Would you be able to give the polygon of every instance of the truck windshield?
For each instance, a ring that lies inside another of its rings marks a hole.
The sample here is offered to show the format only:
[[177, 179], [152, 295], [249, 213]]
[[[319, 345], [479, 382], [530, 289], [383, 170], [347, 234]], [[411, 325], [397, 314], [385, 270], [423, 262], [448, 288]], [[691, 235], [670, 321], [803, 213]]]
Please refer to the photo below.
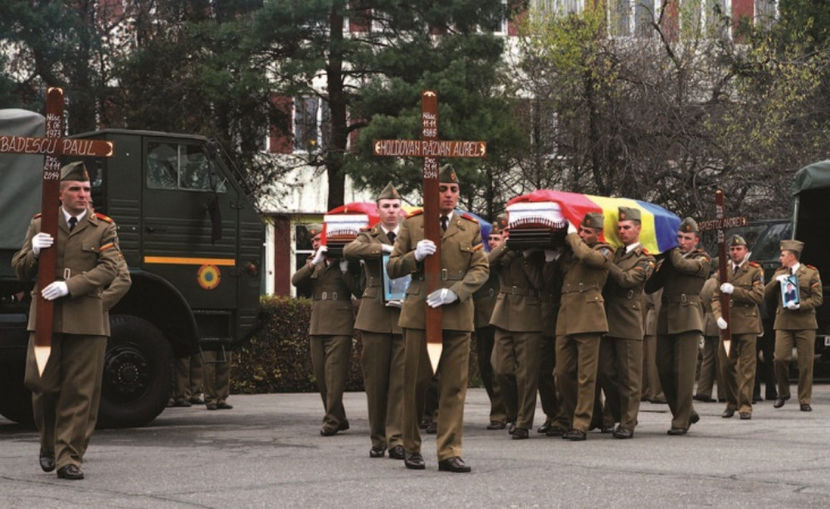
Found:
[[224, 180], [220, 180], [218, 174], [211, 170], [212, 163], [207, 157], [201, 145], [166, 142], [147, 142], [147, 171], [146, 180], [148, 188], [157, 189], [205, 191], [227, 192]]

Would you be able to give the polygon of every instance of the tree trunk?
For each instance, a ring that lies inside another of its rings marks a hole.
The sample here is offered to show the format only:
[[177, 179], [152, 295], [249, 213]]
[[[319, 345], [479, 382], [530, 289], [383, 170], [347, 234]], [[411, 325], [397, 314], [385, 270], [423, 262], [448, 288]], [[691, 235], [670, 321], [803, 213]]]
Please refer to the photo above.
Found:
[[345, 195], [345, 176], [342, 169], [347, 140], [346, 109], [346, 100], [343, 84], [343, 31], [344, 25], [343, 10], [344, 6], [342, 1], [335, 1], [332, 5], [329, 18], [330, 34], [330, 41], [328, 65], [326, 72], [330, 115], [330, 141], [328, 146], [323, 147], [326, 152], [325, 159], [325, 164], [328, 181], [328, 211], [343, 204]]

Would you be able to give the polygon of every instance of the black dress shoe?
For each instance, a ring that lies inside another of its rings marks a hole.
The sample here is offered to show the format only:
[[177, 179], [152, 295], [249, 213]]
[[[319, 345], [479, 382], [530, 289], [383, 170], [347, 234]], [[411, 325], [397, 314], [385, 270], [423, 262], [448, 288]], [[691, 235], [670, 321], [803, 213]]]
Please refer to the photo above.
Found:
[[765, 394], [765, 399], [768, 400], [774, 400], [778, 399], [778, 395], [777, 391], [770, 391]]
[[326, 437], [335, 435], [338, 431], [336, 428], [332, 428], [323, 426], [325, 427], [321, 427], [320, 431], [320, 435], [322, 436], [326, 436]]
[[539, 426], [536, 431], [541, 434], [545, 434], [551, 426], [549, 421], [546, 421], [546, 422]]
[[218, 408], [218, 404], [214, 403], [210, 403], [206, 404], [206, 409], [211, 411], [219, 409]]
[[740, 419], [743, 420], [750, 420], [751, 418], [751, 413], [749, 412], [740, 412], [739, 415]]
[[402, 445], [398, 445], [389, 449], [388, 457], [391, 459], [402, 460], [405, 458], [405, 451]]
[[801, 404], [800, 406], [800, 410], [805, 412], [809, 412], [812, 411], [811, 405], [809, 404]]
[[669, 435], [675, 436], [684, 435], [688, 432], [686, 428], [672, 428], [666, 432]]
[[582, 441], [586, 440], [587, 436], [585, 432], [581, 430], [575, 429], [571, 429], [563, 434], [562, 437], [564, 439], [574, 441]]
[[708, 402], [715, 402], [715, 399], [710, 396], [699, 395], [695, 395], [694, 394], [693, 399], [698, 401], [710, 403]]
[[566, 430], [558, 426], [551, 426], [547, 431], [545, 434], [549, 437], [561, 437], [566, 431]]
[[411, 469], [421, 470], [425, 469], [425, 462], [423, 456], [418, 452], [414, 453], [405, 453], [404, 461], [406, 468]]
[[173, 402], [172, 407], [191, 407], [192, 405], [189, 401], [183, 398], [178, 398], [180, 399], [177, 399]]
[[446, 471], [458, 473], [466, 473], [471, 472], [471, 468], [459, 457], [451, 457], [451, 458], [444, 460], [439, 461], [439, 471]]
[[516, 425], [514, 422], [510, 422], [507, 427], [508, 433], [508, 434], [513, 435], [516, 429]]
[[628, 439], [633, 438], [633, 430], [626, 428], [618, 427], [614, 430], [613, 435], [614, 437], [620, 439]]
[[339, 425], [337, 429], [337, 431], [345, 431], [350, 429], [350, 426], [348, 420], [343, 420]]
[[46, 452], [41, 450], [39, 456], [39, 462], [40, 466], [44, 472], [52, 472], [55, 468], [55, 462], [54, 453], [50, 452]]
[[77, 480], [84, 479], [84, 475], [80, 468], [74, 464], [70, 464], [60, 468], [57, 472], [57, 477], [59, 478], [71, 480]]
[[221, 402], [217, 403], [217, 409], [232, 409], [233, 407], [232, 405], [228, 404], [225, 402]]
[[700, 421], [700, 417], [698, 413], [694, 411], [693, 410], [690, 416], [689, 423], [690, 425], [695, 424]]
[[378, 448], [372, 447], [369, 454], [370, 458], [380, 458], [384, 457], [386, 449], [385, 447], [380, 447]]
[[600, 429], [600, 433], [605, 434], [611, 433], [614, 431], [614, 427], [612, 426], [601, 425], [599, 428]]
[[493, 421], [485, 428], [488, 430], [501, 430], [505, 429], [507, 425], [506, 424], [505, 422]]
[[790, 397], [780, 397], [774, 402], [773, 407], [775, 408], [779, 408], [783, 407], [785, 403], [789, 398]]
[[521, 428], [517, 427], [512, 435], [512, 439], [516, 440], [527, 439], [529, 438], [529, 433], [528, 429], [524, 428]]
[[723, 418], [730, 418], [734, 416], [735, 412], [735, 410], [731, 408], [726, 408], [723, 412], [721, 416]]

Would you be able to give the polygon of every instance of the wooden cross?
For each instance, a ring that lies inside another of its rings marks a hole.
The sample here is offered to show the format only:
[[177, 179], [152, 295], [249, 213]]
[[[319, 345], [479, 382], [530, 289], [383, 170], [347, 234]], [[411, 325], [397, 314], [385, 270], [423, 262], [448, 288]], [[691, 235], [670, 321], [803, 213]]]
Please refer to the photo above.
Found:
[[[60, 176], [60, 162], [57, 156], [100, 157], [112, 157], [114, 150], [113, 142], [98, 140], [75, 140], [62, 137], [63, 111], [63, 90], [54, 86], [47, 89], [45, 138], [0, 135], [0, 153], [6, 153], [36, 155], [46, 155], [42, 179], [42, 195], [41, 232], [47, 233], [56, 239], [58, 222], [58, 203]], [[35, 356], [39, 374], [42, 375], [51, 352], [54, 304], [38, 294], [36, 308]], [[40, 291], [54, 281], [57, 258], [55, 245], [41, 251], [38, 258], [38, 271], [37, 284]]]
[[[374, 156], [424, 157], [423, 178], [424, 225], [424, 237], [435, 242], [436, 252], [425, 258], [425, 278], [428, 294], [440, 288], [441, 258], [441, 240], [442, 234], [439, 222], [439, 186], [438, 175], [439, 171], [438, 158], [449, 157], [482, 158], [486, 156], [486, 143], [482, 141], [456, 141], [438, 140], [438, 126], [437, 95], [435, 91], [427, 90], [422, 92], [422, 140], [373, 140]], [[428, 355], [434, 372], [436, 371], [442, 348], [442, 307], [433, 308], [426, 305], [426, 322], [425, 326]]]
[[[716, 219], [700, 222], [697, 227], [701, 232], [706, 231], [716, 230], [717, 234], [719, 265], [718, 268], [720, 281], [723, 283], [728, 281], [725, 229], [747, 225], [747, 217], [740, 216], [725, 218], [724, 197], [722, 190], [717, 190], [715, 194], [716, 208]], [[720, 291], [719, 299], [721, 308], [721, 314], [727, 325], [726, 329], [721, 330], [721, 336], [727, 356], [729, 356], [731, 347], [731, 321], [730, 304], [731, 296]]]

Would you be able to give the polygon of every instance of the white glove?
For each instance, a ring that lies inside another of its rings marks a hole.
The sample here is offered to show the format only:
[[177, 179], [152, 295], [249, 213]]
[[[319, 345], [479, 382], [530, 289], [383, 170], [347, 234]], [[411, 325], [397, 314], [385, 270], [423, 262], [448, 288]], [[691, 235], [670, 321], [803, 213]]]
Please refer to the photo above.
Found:
[[382, 251], [385, 253], [390, 253], [393, 251], [394, 247], [393, 245], [386, 244], [382, 244]]
[[311, 263], [315, 265], [323, 261], [324, 257], [324, 253], [328, 252], [327, 251], [327, 246], [323, 245], [324, 246], [320, 246], [314, 254], [313, 259], [312, 257]]
[[559, 249], [546, 249], [545, 251], [544, 249], [545, 261], [548, 262], [552, 262], [558, 259], [561, 255], [561, 250]]
[[785, 306], [790, 310], [796, 310], [800, 308], [800, 303], [790, 302]]
[[779, 283], [783, 283], [788, 279], [788, 275], [784, 274], [780, 274], [775, 278]]
[[721, 317], [720, 316], [717, 320], [717, 327], [718, 325], [719, 329], [724, 330], [726, 329], [728, 325], [726, 321]]
[[568, 222], [568, 227], [567, 232], [568, 234], [573, 233], [577, 233], [578, 230], [577, 229], [575, 225], [569, 221]]
[[434, 254], [436, 250], [436, 247], [433, 241], [427, 239], [423, 239], [417, 243], [414, 256], [417, 261], [422, 261], [426, 256]]
[[54, 239], [50, 234], [41, 232], [32, 237], [31, 242], [32, 251], [35, 257], [39, 256], [41, 249], [47, 248], [53, 245]]
[[523, 258], [527, 259], [529, 257], [537, 250], [534, 249], [526, 249], [522, 251], [522, 254]]
[[720, 291], [725, 294], [732, 294], [734, 290], [734, 286], [730, 283], [726, 282], [727, 283], [722, 283], [720, 287]]
[[341, 271], [341, 272], [345, 274], [348, 270], [348, 260], [347, 260], [344, 259], [339, 262], [339, 267]]
[[55, 281], [45, 287], [41, 292], [44, 299], [51, 301], [69, 294], [68, 287], [65, 281]]
[[444, 288], [442, 289], [436, 290], [428, 295], [426, 301], [430, 307], [436, 308], [442, 305], [449, 304], [459, 299], [455, 292], [449, 289]]

